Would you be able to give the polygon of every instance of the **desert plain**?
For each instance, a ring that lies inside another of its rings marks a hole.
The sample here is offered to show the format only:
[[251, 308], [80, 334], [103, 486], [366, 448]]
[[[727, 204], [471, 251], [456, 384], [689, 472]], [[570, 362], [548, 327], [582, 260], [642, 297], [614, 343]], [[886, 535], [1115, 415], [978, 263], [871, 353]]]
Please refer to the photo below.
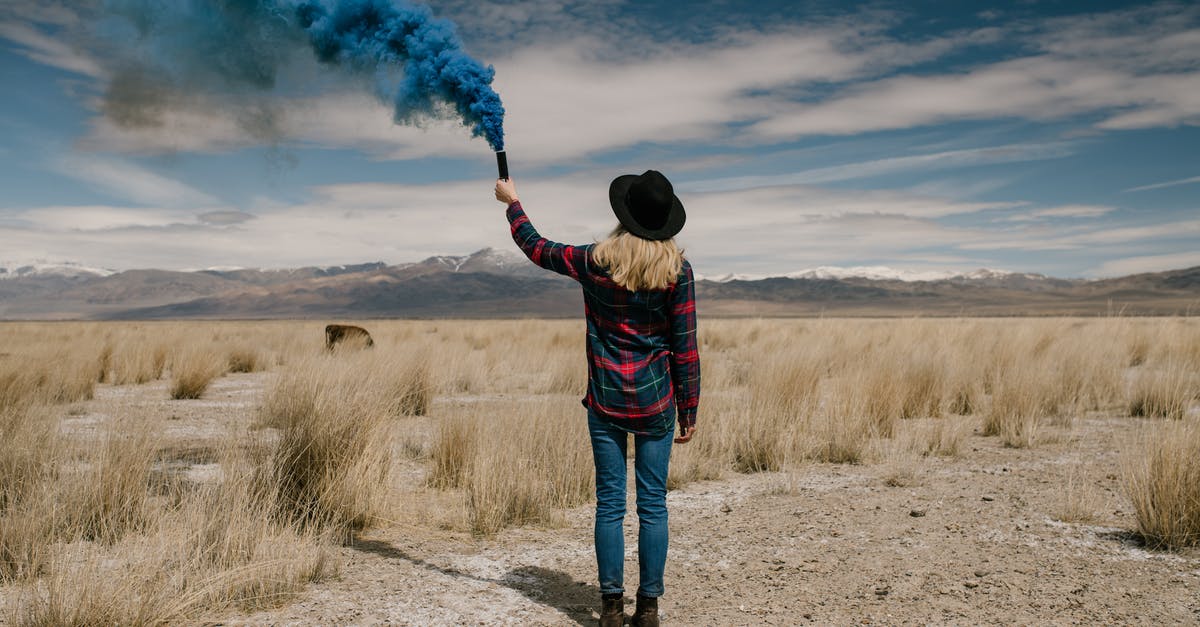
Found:
[[[13, 625], [160, 624], [493, 624], [594, 625], [598, 598], [591, 538], [592, 467], [581, 399], [586, 383], [583, 323], [563, 320], [300, 320], [261, 322], [16, 322], [0, 324], [0, 622]], [[1175, 624], [1200, 622], [1200, 324], [1196, 318], [702, 319], [700, 325], [703, 388], [697, 437], [673, 451], [669, 500], [671, 535], [662, 619], [676, 625], [911, 624]], [[324, 323], [353, 322], [370, 330], [376, 345], [325, 350]], [[630, 485], [626, 572], [630, 596], [637, 582], [636, 525]]]

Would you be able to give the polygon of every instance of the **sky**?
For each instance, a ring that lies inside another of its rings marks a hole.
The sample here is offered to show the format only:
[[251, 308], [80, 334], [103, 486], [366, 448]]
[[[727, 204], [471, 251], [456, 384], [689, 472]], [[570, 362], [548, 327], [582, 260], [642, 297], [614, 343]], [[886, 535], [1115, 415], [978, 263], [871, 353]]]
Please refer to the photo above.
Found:
[[[679, 241], [700, 275], [772, 275], [825, 266], [883, 266], [916, 271], [988, 268], [1066, 277], [1106, 277], [1200, 265], [1200, 4], [1165, 2], [749, 2], [495, 1], [450, 0], [430, 3], [435, 16], [454, 21], [466, 52], [496, 70], [493, 86], [503, 99], [509, 165], [525, 210], [545, 237], [577, 245], [601, 239], [616, 223], [607, 200], [607, 184], [617, 175], [655, 169], [668, 175], [688, 213]], [[312, 52], [267, 38], [255, 44], [254, 59], [229, 42], [198, 40], [185, 19], [151, 39], [133, 36], [126, 9], [149, 0], [1, 0], [0, 16], [0, 266], [39, 262], [72, 262], [106, 269], [319, 266], [379, 261], [399, 263], [493, 247], [514, 252], [502, 206], [494, 200], [495, 153], [450, 114], [396, 123], [385, 92], [403, 78], [396, 70], [365, 76], [317, 64]], [[251, 68], [252, 78], [232, 86], [213, 79], [213, 67]], [[145, 80], [147, 67], [171, 72], [173, 83]], [[131, 113], [117, 105], [130, 96], [149, 104]]]

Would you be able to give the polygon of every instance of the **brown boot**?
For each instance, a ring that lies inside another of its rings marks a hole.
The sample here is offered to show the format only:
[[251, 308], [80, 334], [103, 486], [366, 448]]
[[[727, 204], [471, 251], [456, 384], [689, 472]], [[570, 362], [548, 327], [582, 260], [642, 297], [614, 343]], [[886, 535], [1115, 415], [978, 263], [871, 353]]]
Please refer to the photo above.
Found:
[[659, 619], [658, 610], [657, 598], [638, 595], [636, 598], [636, 609], [631, 621], [631, 626], [636, 627], [659, 627], [660, 623]]
[[613, 595], [602, 595], [602, 606], [599, 623], [600, 627], [621, 627], [624, 623], [624, 600], [622, 595], [615, 594]]

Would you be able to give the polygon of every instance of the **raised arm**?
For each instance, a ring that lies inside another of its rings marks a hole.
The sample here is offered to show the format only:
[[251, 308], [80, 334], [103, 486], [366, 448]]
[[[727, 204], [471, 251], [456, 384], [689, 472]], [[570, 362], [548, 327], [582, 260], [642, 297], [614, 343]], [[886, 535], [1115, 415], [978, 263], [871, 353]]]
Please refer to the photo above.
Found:
[[685, 260], [681, 277], [673, 289], [671, 301], [670, 324], [671, 371], [678, 417], [679, 431], [677, 442], [689, 441], [695, 426], [700, 394], [700, 364], [697, 343], [695, 295], [693, 273], [689, 262]]
[[577, 280], [586, 272], [587, 256], [587, 248], [562, 244], [541, 237], [524, 212], [511, 181], [499, 180], [496, 187], [496, 199], [508, 204], [506, 214], [514, 241], [527, 257], [542, 268], [566, 275]]

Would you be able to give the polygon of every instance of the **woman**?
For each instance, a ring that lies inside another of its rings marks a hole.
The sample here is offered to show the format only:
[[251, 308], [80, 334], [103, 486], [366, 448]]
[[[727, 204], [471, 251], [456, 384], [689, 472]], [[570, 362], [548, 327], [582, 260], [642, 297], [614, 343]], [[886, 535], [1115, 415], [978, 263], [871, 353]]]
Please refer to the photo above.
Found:
[[[514, 241], [534, 263], [579, 281], [583, 290], [587, 328], [588, 388], [585, 396], [596, 474], [595, 546], [602, 599], [601, 626], [623, 625], [623, 522], [626, 502], [626, 455], [629, 432], [634, 434], [640, 579], [632, 625], [658, 626], [657, 599], [664, 593], [663, 577], [668, 541], [666, 481], [672, 443], [687, 443], [694, 435], [700, 388], [693, 273], [690, 265], [672, 239], [683, 227], [686, 214], [668, 179], [652, 169], [641, 175], [621, 175], [610, 184], [609, 199], [620, 225], [601, 243], [583, 246], [564, 245], [541, 238], [525, 214], [511, 180], [497, 180], [494, 196], [505, 205]], [[675, 422], [680, 432], [673, 439]]]

